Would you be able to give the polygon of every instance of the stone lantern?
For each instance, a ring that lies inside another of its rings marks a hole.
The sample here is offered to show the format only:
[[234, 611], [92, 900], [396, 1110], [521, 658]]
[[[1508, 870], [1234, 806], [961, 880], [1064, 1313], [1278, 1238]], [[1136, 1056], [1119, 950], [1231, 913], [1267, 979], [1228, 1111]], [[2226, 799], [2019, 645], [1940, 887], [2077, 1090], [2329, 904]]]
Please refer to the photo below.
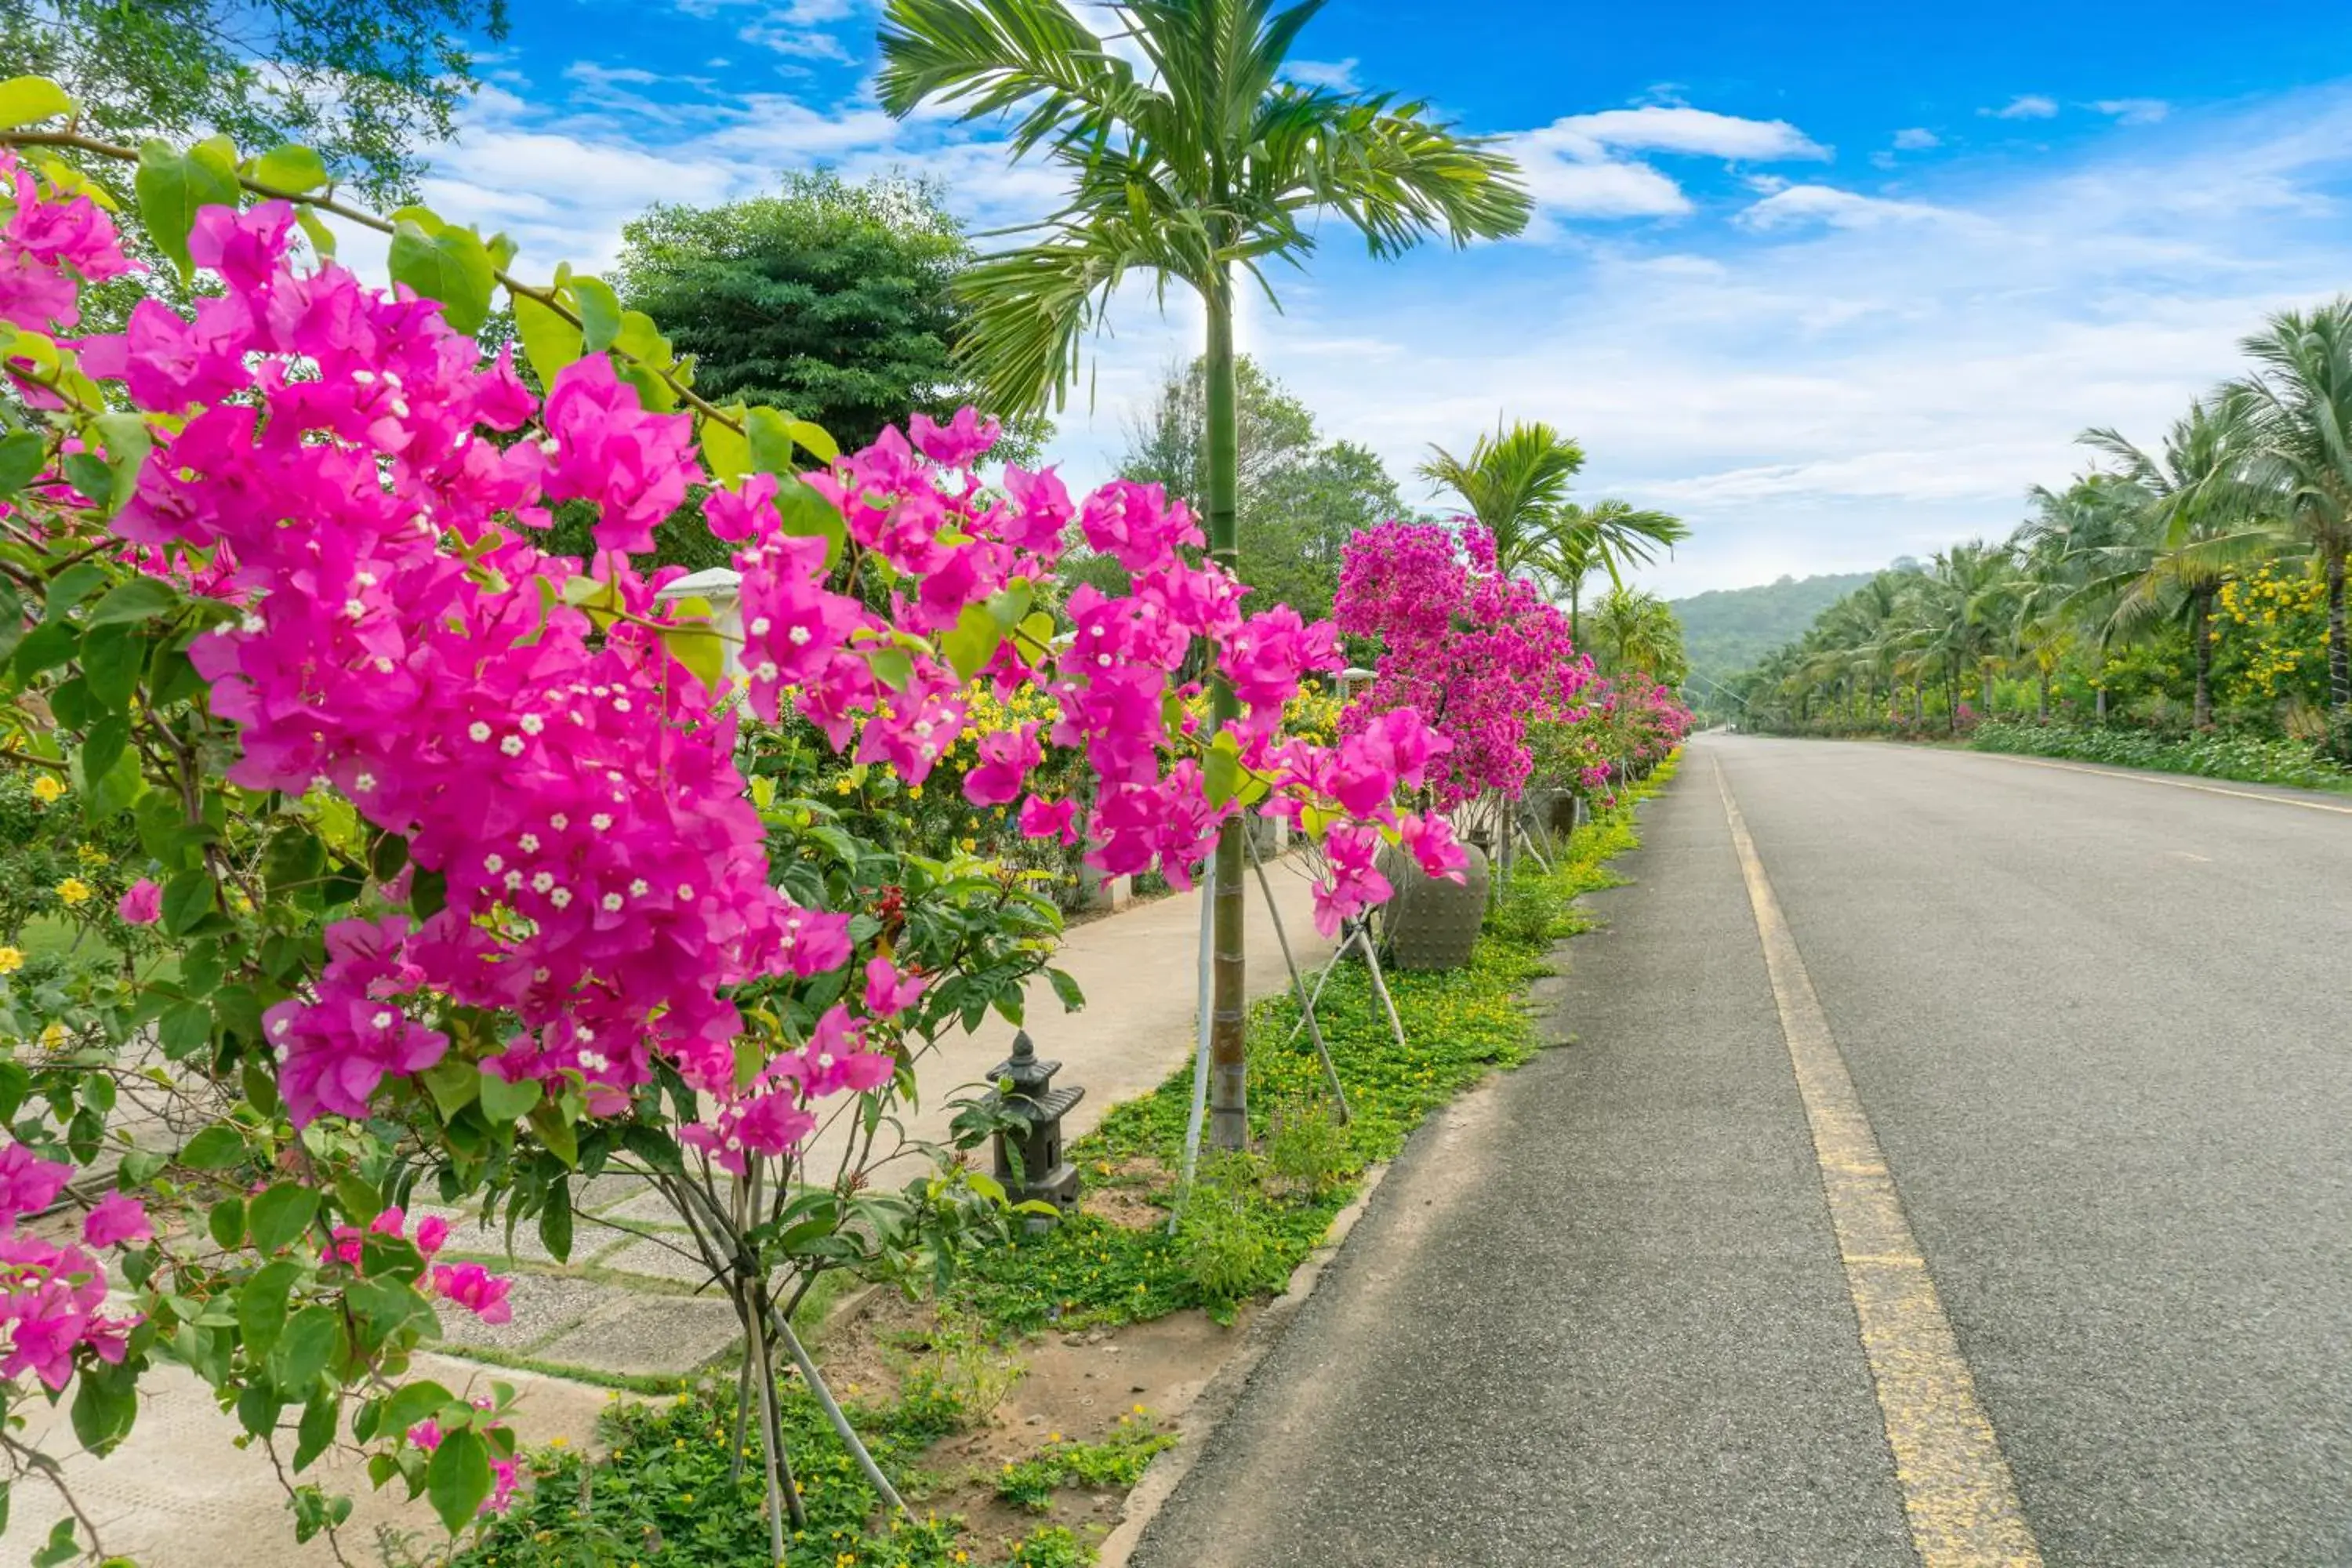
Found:
[[[992, 1080], [1011, 1088], [992, 1092], [986, 1101], [992, 1109], [1022, 1123], [1019, 1130], [1007, 1129], [995, 1134], [993, 1172], [1016, 1201], [1044, 1200], [1067, 1210], [1076, 1202], [1078, 1172], [1064, 1159], [1064, 1136], [1060, 1120], [1083, 1099], [1083, 1088], [1051, 1088], [1051, 1081], [1062, 1063], [1038, 1058], [1026, 1031], [1016, 1033], [1011, 1057], [990, 1071]], [[1013, 1158], [1017, 1149], [1021, 1174], [1016, 1182]]]

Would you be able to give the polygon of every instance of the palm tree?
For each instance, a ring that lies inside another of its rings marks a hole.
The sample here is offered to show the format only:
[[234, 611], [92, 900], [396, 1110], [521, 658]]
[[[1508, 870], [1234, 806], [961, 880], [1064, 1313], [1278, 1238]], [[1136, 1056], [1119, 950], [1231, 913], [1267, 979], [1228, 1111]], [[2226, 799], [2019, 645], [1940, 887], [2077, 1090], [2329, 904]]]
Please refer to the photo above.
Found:
[[1604, 669], [1613, 677], [1638, 675], [1670, 685], [1678, 684], [1686, 671], [1681, 626], [1671, 608], [1656, 595], [1619, 587], [1602, 598], [1596, 611], [1596, 640], [1601, 650]]
[[2247, 479], [2251, 400], [2244, 391], [2225, 388], [2210, 400], [2199, 400], [2167, 433], [2160, 456], [2147, 453], [2109, 428], [2089, 429], [2077, 439], [2120, 461], [2124, 479], [2145, 498], [2147, 542], [2113, 613], [2112, 625], [2122, 631], [2167, 613], [2179, 614], [2189, 626], [2194, 668], [2192, 721], [2199, 730], [2211, 729], [2212, 611], [2218, 593], [2248, 562], [2274, 553], [2278, 536], [2263, 513], [2270, 495]]
[[[2020, 613], [2022, 640], [2040, 677], [2039, 716], [2048, 718], [2051, 681], [2056, 667], [2082, 648], [2100, 657], [2116, 638], [2115, 607], [2147, 562], [2149, 508], [2148, 494], [2127, 476], [2095, 471], [2079, 477], [2063, 491], [2037, 485], [2029, 491], [2032, 511], [2010, 541], [2021, 572]], [[2106, 690], [2104, 683], [2094, 679], [2099, 721], [2105, 721]]]
[[1966, 671], [1977, 672], [1986, 716], [1990, 716], [1994, 700], [1994, 668], [2007, 645], [2017, 584], [2016, 565], [2007, 547], [1973, 540], [1936, 554], [1914, 603], [1921, 615], [1912, 637], [1913, 648], [1930, 662], [1940, 663], [1949, 679], [1948, 726], [1956, 730], [1960, 683]]
[[1628, 565], [1650, 563], [1661, 547], [1669, 551], [1689, 536], [1689, 527], [1679, 519], [1663, 511], [1637, 508], [1622, 500], [1606, 499], [1587, 507], [1572, 501], [1561, 502], [1550, 522], [1550, 542], [1535, 564], [1570, 601], [1572, 637], [1580, 634], [1580, 589], [1595, 569], [1605, 572], [1613, 586], [1622, 587], [1622, 571]]
[[2352, 298], [2342, 297], [2310, 312], [2283, 311], [2269, 318], [2265, 330], [2240, 344], [2259, 368], [2231, 389], [2249, 398], [2247, 417], [2253, 460], [2249, 479], [2273, 488], [2282, 521], [2322, 566], [2326, 586], [2331, 748], [2339, 758], [2352, 758], [2352, 663], [2347, 657], [2346, 594], [2347, 557], [2352, 555]]
[[[1233, 328], [1234, 268], [1266, 288], [1265, 261], [1300, 263], [1317, 246], [1316, 222], [1328, 214], [1351, 226], [1381, 258], [1442, 233], [1457, 245], [1519, 232], [1532, 210], [1513, 163], [1486, 140], [1458, 136], [1421, 102], [1309, 87], [1282, 79], [1286, 55], [1322, 0], [1275, 9], [1271, 0], [1129, 0], [1106, 8], [1149, 65], [1148, 75], [1118, 56], [1061, 0], [887, 0], [881, 33], [880, 102], [900, 118], [929, 100], [961, 107], [966, 120], [1008, 115], [1014, 157], [1040, 152], [1070, 179], [1070, 196], [1016, 248], [984, 258], [958, 280], [974, 312], [962, 353], [977, 381], [1006, 413], [1058, 404], [1076, 373], [1081, 341], [1130, 272], [1191, 286], [1206, 311], [1207, 533], [1213, 559], [1236, 569], [1236, 395]], [[1243, 848], [1239, 822], [1227, 822], [1219, 836], [1213, 879], [1215, 963], [1211, 1026], [1213, 1140], [1224, 1148], [1246, 1142]], [[1221, 725], [1239, 711], [1229, 685], [1217, 681], [1213, 711]]]
[[1497, 566], [1507, 576], [1532, 566], [1553, 540], [1555, 519], [1565, 503], [1569, 485], [1585, 459], [1580, 445], [1544, 422], [1517, 423], [1506, 429], [1499, 423], [1494, 436], [1477, 436], [1465, 460], [1432, 443], [1430, 458], [1419, 465], [1417, 473], [1459, 496], [1472, 515], [1495, 538]]

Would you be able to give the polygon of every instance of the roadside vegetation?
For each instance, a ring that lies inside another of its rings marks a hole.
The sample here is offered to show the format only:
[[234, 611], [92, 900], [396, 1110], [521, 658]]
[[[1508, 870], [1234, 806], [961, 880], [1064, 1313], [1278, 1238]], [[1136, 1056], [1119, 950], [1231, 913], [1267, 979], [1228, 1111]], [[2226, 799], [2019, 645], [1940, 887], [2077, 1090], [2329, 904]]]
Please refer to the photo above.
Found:
[[2352, 761], [2352, 665], [2347, 665], [2346, 580], [2352, 526], [2352, 296], [2306, 310], [2280, 311], [2242, 343], [2248, 368], [2197, 401], [2149, 447], [2104, 427], [2078, 437], [2096, 460], [2069, 484], [2031, 491], [2029, 516], [2005, 541], [1958, 542], [1925, 563], [1881, 573], [1829, 606], [1807, 631], [1709, 700], [1710, 715], [1775, 732], [1948, 739], [1975, 735], [1979, 745], [2287, 784], [2339, 787]]

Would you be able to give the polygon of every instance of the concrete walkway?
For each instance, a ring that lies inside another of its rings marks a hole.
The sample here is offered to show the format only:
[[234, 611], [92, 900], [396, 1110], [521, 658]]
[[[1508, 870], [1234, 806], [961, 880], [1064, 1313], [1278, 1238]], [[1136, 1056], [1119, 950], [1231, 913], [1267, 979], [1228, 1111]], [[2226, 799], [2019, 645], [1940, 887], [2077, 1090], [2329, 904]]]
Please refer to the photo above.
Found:
[[[512, 1321], [493, 1328], [454, 1308], [443, 1314], [450, 1356], [421, 1359], [418, 1371], [455, 1388], [509, 1381], [525, 1395], [515, 1424], [527, 1444], [591, 1441], [597, 1413], [612, 1394], [590, 1384], [463, 1358], [469, 1350], [522, 1359], [544, 1368], [681, 1378], [732, 1350], [739, 1333], [732, 1308], [708, 1293], [666, 1204], [639, 1181], [609, 1175], [581, 1186], [572, 1259], [558, 1265], [522, 1226], [508, 1256], [503, 1230], [479, 1226], [467, 1215], [418, 1205], [453, 1223], [447, 1256], [477, 1258], [514, 1277]], [[281, 1488], [265, 1454], [230, 1446], [239, 1428], [191, 1375], [157, 1377], [131, 1441], [103, 1462], [78, 1454], [65, 1469], [107, 1534], [106, 1547], [159, 1565], [236, 1563], [241, 1568], [297, 1568], [332, 1561], [323, 1542], [296, 1546]], [[1073, 1136], [1095, 1126], [1111, 1105], [1150, 1090], [1191, 1058], [1200, 894], [1161, 898], [1072, 926], [1055, 961], [1079, 983], [1087, 1005], [1067, 1015], [1043, 976], [1030, 985], [1024, 1016], [1040, 1053], [1065, 1062], [1060, 1082], [1085, 1086], [1087, 1098], [1065, 1124]], [[951, 1037], [917, 1064], [921, 1105], [906, 1119], [910, 1138], [945, 1142], [955, 1093], [980, 1084], [1010, 1050], [1013, 1029], [992, 1015], [976, 1033]], [[362, 1468], [354, 1465], [323, 1479], [359, 1501], [345, 1539], [362, 1547], [355, 1561], [373, 1560], [365, 1544], [378, 1524], [436, 1539], [438, 1528], [423, 1504], [404, 1509], [369, 1490]], [[1310, 885], [1303, 859], [1293, 855], [1267, 866], [1284, 928], [1302, 966], [1322, 963], [1331, 949], [1312, 930]], [[1253, 884], [1249, 898], [1250, 995], [1263, 996], [1289, 984], [1263, 898]], [[47, 1488], [31, 1481], [17, 1487], [1, 1562], [21, 1542], [28, 1553], [63, 1510]], [[812, 1169], [826, 1170], [844, 1133], [828, 1130], [814, 1145]], [[55, 1416], [51, 1452], [62, 1458], [74, 1447], [62, 1408]], [[919, 1170], [911, 1155], [885, 1167], [884, 1181], [910, 1181]]]

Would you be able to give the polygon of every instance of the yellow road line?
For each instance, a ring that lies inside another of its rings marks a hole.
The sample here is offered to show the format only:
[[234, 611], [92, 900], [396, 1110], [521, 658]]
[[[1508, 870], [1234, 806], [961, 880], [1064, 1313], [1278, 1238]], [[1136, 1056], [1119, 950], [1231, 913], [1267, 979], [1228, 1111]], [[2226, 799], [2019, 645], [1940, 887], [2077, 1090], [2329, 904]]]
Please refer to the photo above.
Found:
[[1781, 1026], [1814, 1142], [1821, 1176], [1915, 1548], [1925, 1568], [1987, 1568], [1987, 1564], [2039, 1565], [2042, 1560], [1996, 1435], [1978, 1401], [1970, 1373], [1903, 1211], [1901, 1201], [1802, 961], [1718, 761], [1714, 771], [1748, 893]]
[[2121, 769], [2108, 769], [2000, 752], [1985, 752], [1969, 753], [2000, 761], [2181, 789], [2281, 805], [2352, 816], [2352, 805], [2336, 805], [2252, 791], [2237, 789]]

